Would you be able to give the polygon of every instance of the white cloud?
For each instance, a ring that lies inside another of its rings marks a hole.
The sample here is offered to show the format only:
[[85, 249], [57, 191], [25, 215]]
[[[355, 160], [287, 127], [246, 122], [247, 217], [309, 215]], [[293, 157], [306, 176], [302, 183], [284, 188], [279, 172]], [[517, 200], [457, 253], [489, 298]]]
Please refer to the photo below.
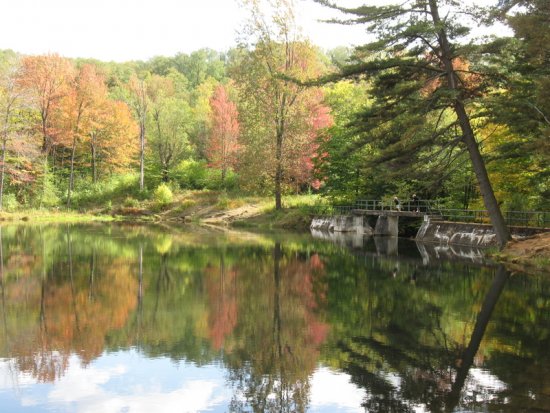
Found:
[[74, 355], [70, 360], [69, 367], [65, 375], [56, 382], [48, 397], [51, 402], [57, 403], [61, 402], [66, 403], [74, 402], [88, 398], [96, 397], [104, 391], [101, 386], [106, 384], [115, 377], [120, 376], [126, 373], [127, 368], [120, 364], [106, 369], [102, 369], [92, 366], [86, 368], [82, 367], [78, 359]]
[[0, 391], [2, 390], [17, 389], [29, 385], [34, 384], [36, 380], [29, 374], [24, 373], [20, 373], [15, 365], [13, 360], [6, 359], [2, 359], [0, 362]]
[[338, 373], [324, 367], [320, 367], [313, 375], [311, 382], [311, 406], [313, 409], [323, 407], [325, 408], [330, 407], [334, 410], [349, 412], [364, 412], [364, 408], [361, 405], [365, 398], [366, 394], [365, 390], [358, 387], [351, 382], [349, 375], [342, 373]]

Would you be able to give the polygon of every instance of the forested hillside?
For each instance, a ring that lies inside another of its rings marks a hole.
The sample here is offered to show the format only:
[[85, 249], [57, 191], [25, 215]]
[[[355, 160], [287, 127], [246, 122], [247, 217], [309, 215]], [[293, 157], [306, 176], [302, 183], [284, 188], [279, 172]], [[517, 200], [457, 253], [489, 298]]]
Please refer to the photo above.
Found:
[[[0, 208], [7, 211], [31, 208], [110, 208], [115, 204], [137, 205], [148, 198], [171, 199], [172, 192], [201, 189], [273, 196], [278, 209], [285, 194], [319, 193], [337, 201], [398, 195], [406, 199], [416, 192], [421, 198], [442, 198], [450, 207], [483, 208], [481, 194], [456, 112], [448, 109], [459, 92], [501, 210], [550, 209], [549, 163], [550, 155], [550, 4], [544, 0], [527, 1], [505, 1], [479, 18], [489, 22], [499, 20], [513, 29], [514, 36], [471, 41], [464, 36], [468, 24], [446, 28], [454, 43], [447, 62], [460, 85], [460, 92], [446, 89], [442, 54], [428, 39], [431, 33], [421, 16], [413, 15], [386, 36], [385, 42], [354, 49], [321, 50], [299, 36], [285, 2], [280, 2], [270, 25], [253, 1], [248, 36], [238, 47], [222, 53], [207, 48], [188, 54], [121, 63], [65, 58], [56, 54], [28, 56], [9, 50], [0, 51]], [[383, 8], [343, 10], [364, 18], [371, 34], [387, 28], [379, 17], [372, 16]]]

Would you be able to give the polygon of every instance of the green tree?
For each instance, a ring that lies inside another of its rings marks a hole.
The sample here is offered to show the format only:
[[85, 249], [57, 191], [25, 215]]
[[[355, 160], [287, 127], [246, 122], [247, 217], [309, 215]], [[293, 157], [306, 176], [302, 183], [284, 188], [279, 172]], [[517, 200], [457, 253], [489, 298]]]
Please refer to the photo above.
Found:
[[[498, 69], [503, 81], [500, 88], [494, 92], [488, 108], [494, 120], [507, 126], [507, 136], [494, 146], [495, 158], [494, 173], [501, 173], [507, 165], [509, 171], [519, 179], [502, 179], [504, 184], [515, 185], [521, 192], [509, 191], [512, 198], [511, 208], [536, 208], [545, 209], [549, 208], [550, 190], [550, 101], [550, 67], [548, 63], [550, 58], [550, 4], [543, 0], [526, 1], [520, 0], [501, 0], [496, 10], [497, 14], [514, 30], [514, 38], [499, 39], [490, 46], [497, 52], [489, 63]], [[509, 11], [514, 7], [514, 12]]]
[[146, 132], [147, 116], [149, 108], [149, 101], [147, 84], [145, 80], [133, 75], [128, 82], [127, 86], [129, 106], [133, 109], [135, 117], [139, 125], [139, 136], [140, 150], [139, 154], [140, 164], [140, 173], [139, 184], [140, 190], [144, 190], [145, 160], [145, 140]]
[[188, 131], [192, 125], [191, 116], [191, 109], [185, 95], [178, 94], [174, 82], [171, 78], [153, 75], [149, 81], [149, 89], [150, 109], [149, 114], [151, 127], [148, 133], [151, 149], [155, 160], [160, 165], [162, 182], [168, 182], [170, 177], [170, 171], [174, 165], [180, 162], [190, 151], [188, 140]]
[[6, 161], [6, 156], [8, 149], [8, 141], [12, 139], [14, 135], [20, 127], [18, 120], [17, 113], [20, 108], [22, 101], [22, 91], [17, 85], [18, 70], [19, 66], [15, 55], [10, 59], [3, 60], [0, 65], [0, 143], [1, 147], [0, 166], [0, 212], [3, 207], [3, 199], [5, 183]]
[[[370, 33], [376, 36], [375, 40], [356, 49], [354, 64], [347, 65], [339, 76], [367, 76], [371, 81], [374, 100], [372, 105], [361, 113], [354, 122], [356, 133], [363, 138], [355, 146], [360, 146], [373, 142], [383, 142], [382, 160], [419, 161], [417, 154], [426, 148], [440, 148], [441, 152], [460, 145], [468, 151], [482, 196], [499, 243], [502, 247], [510, 238], [509, 232], [496, 199], [476, 137], [469, 113], [479, 97], [489, 85], [487, 79], [472, 69], [468, 64], [473, 47], [461, 43], [469, 29], [464, 22], [462, 6], [454, 2], [442, 0], [415, 0], [380, 6], [367, 5], [355, 8], [346, 8], [326, 0], [314, 0], [352, 16], [346, 23], [366, 23]], [[482, 16], [480, 7], [474, 7], [468, 14], [473, 23], [480, 24]]]
[[250, 52], [244, 45], [233, 71], [240, 94], [241, 111], [244, 122], [243, 138], [248, 154], [244, 154], [243, 167], [249, 169], [248, 176], [263, 177], [264, 181], [272, 183], [276, 209], [282, 209], [283, 180], [290, 178], [293, 161], [304, 154], [302, 143], [312, 129], [310, 121], [315, 100], [319, 98], [318, 91], [307, 88], [283, 77], [305, 80], [320, 75], [324, 68], [317, 52], [309, 43], [300, 40], [294, 19], [292, 0], [280, 0], [272, 2], [271, 21], [268, 21], [258, 1], [252, 0], [245, 3], [249, 6], [251, 18], [247, 28], [249, 37], [254, 44]]

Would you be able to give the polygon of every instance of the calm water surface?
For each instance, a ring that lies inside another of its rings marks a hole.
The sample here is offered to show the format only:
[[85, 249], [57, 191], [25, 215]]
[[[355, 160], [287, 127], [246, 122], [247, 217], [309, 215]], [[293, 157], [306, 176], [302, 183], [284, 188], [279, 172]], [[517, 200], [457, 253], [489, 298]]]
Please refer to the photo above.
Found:
[[388, 239], [340, 238], [328, 241], [325, 236], [274, 236], [183, 228], [103, 225], [0, 226], [0, 412], [523, 412], [550, 412], [550, 277], [516, 274], [485, 263], [479, 250], [444, 249]]

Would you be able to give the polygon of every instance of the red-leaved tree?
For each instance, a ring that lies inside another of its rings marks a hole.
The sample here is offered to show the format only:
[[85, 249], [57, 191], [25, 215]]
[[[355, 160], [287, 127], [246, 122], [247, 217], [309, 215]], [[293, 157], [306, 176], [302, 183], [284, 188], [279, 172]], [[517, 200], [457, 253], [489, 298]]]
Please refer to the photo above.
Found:
[[239, 148], [238, 140], [239, 132], [238, 111], [235, 103], [230, 100], [225, 87], [218, 84], [210, 101], [212, 112], [212, 127], [207, 149], [207, 156], [211, 166], [221, 169], [222, 173], [221, 178], [223, 184], [227, 171], [230, 167], [234, 167], [237, 161], [237, 155]]

